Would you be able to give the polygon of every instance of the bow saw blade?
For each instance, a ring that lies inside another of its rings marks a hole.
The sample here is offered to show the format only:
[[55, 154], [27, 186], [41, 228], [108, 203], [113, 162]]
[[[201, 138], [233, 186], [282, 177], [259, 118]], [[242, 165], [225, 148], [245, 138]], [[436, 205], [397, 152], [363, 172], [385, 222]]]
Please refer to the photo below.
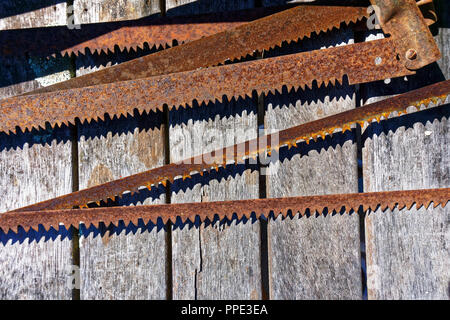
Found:
[[18, 209], [13, 211], [31, 211], [57, 209], [69, 209], [76, 206], [85, 207], [89, 204], [94, 204], [101, 200], [107, 201], [110, 199], [114, 200], [129, 191], [138, 192], [140, 187], [146, 187], [150, 189], [161, 184], [165, 186], [167, 181], [172, 182], [177, 178], [186, 179], [197, 173], [201, 174], [205, 171], [217, 170], [220, 166], [224, 167], [231, 162], [236, 164], [241, 163], [248, 159], [253, 159], [259, 156], [263, 156], [267, 152], [277, 151], [283, 146], [291, 147], [302, 141], [309, 143], [311, 139], [315, 140], [319, 137], [324, 137], [332, 134], [338, 130], [346, 131], [356, 124], [361, 125], [404, 113], [411, 107], [421, 108], [450, 102], [450, 80], [405, 93], [401, 95], [341, 113], [281, 131], [275, 134], [265, 136], [184, 160], [103, 184]]
[[281, 215], [286, 218], [290, 212], [295, 215], [298, 211], [302, 216], [308, 211], [312, 214], [322, 214], [326, 208], [329, 213], [346, 211], [346, 213], [357, 212], [360, 207], [365, 211], [370, 210], [374, 211], [379, 208], [383, 211], [388, 208], [392, 210], [396, 208], [401, 209], [406, 208], [411, 209], [415, 203], [417, 210], [423, 206], [428, 208], [432, 202], [435, 208], [439, 205], [445, 207], [450, 198], [450, 188], [437, 189], [347, 194], [264, 199], [194, 203], [134, 206], [130, 207], [115, 207], [88, 209], [80, 209], [37, 211], [11, 212], [0, 215], [0, 228], [6, 233], [10, 230], [17, 233], [20, 226], [27, 231], [31, 228], [37, 231], [41, 224], [47, 231], [52, 227], [58, 231], [62, 223], [67, 229], [71, 226], [78, 228], [80, 223], [88, 227], [92, 226], [99, 228], [99, 223], [104, 223], [108, 226], [112, 224], [117, 226], [121, 220], [127, 225], [131, 223], [138, 225], [139, 220], [156, 223], [160, 219], [165, 223], [170, 221], [175, 223], [178, 217], [183, 222], [189, 221], [193, 222], [198, 216], [203, 222], [207, 219], [213, 221], [217, 215], [221, 221], [225, 218], [231, 220], [236, 216], [239, 220], [245, 217], [249, 218], [254, 211], [256, 218], [273, 214], [275, 218]]

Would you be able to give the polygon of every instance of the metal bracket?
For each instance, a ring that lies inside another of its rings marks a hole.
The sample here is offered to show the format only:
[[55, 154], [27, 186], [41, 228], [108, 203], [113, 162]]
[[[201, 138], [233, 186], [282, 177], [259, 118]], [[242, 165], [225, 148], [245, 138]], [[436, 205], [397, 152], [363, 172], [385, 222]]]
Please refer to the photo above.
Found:
[[441, 58], [439, 49], [417, 4], [429, 4], [428, 0], [416, 3], [414, 0], [371, 0], [372, 5], [378, 6], [380, 10], [375, 10], [379, 15], [379, 21], [384, 32], [394, 39], [396, 44], [397, 57], [409, 70], [417, 70]]

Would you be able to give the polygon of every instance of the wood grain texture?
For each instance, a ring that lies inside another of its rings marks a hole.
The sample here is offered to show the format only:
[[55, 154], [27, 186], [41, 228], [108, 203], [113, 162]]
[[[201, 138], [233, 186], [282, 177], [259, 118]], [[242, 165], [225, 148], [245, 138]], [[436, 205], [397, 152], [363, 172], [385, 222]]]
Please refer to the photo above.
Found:
[[159, 13], [160, 11], [160, 0], [74, 0], [73, 5], [74, 20], [75, 24], [80, 24], [126, 20], [137, 19], [154, 14]]
[[[83, 227], [83, 234], [80, 238], [81, 299], [165, 299], [167, 291], [167, 252], [166, 241], [167, 233], [158, 226], [142, 223], [137, 226], [122, 226], [87, 230]], [[108, 119], [104, 121], [79, 126], [79, 167], [80, 189], [89, 187], [157, 167], [165, 164], [164, 119], [162, 112], [140, 115], [136, 113], [133, 117]], [[76, 59], [77, 77], [111, 65], [129, 60], [151, 52], [139, 49], [138, 52], [129, 53], [99, 54], [81, 56]], [[146, 189], [134, 197], [126, 196], [117, 205], [132, 205], [162, 203], [166, 201], [164, 187], [150, 192]], [[132, 18], [133, 16], [122, 15], [121, 18]], [[92, 17], [92, 21], [97, 21], [98, 17]]]
[[[173, 299], [261, 299], [260, 228], [259, 221], [234, 221], [230, 223], [213, 223], [174, 225], [172, 235]], [[257, 137], [257, 110], [255, 102], [251, 99], [241, 100], [231, 102], [170, 112], [169, 123], [170, 158], [172, 162]], [[233, 166], [202, 176], [197, 175], [184, 182], [178, 181], [172, 185], [171, 203], [258, 198], [258, 185], [258, 172], [250, 170], [248, 166]], [[252, 7], [254, 1], [167, 1], [168, 15], [181, 15], [242, 9]]]
[[[446, 208], [392, 211], [370, 213], [366, 218], [367, 273], [368, 299], [448, 299], [450, 295], [449, 287], [450, 275], [448, 268], [450, 262], [449, 245], [449, 225], [450, 209]], [[368, 192], [389, 190], [446, 187], [450, 185], [449, 141], [450, 137], [448, 120], [450, 112], [448, 106], [423, 111], [395, 119], [391, 119], [369, 126], [364, 134], [363, 157], [364, 190]], [[445, 36], [446, 30], [441, 30], [441, 34], [436, 37], [444, 59], [420, 72], [414, 77], [410, 77], [407, 82], [395, 80], [388, 84], [374, 84], [367, 87], [363, 96], [364, 102], [380, 100], [389, 95], [441, 80], [450, 77], [448, 59], [449, 51], [448, 40]]]
[[0, 30], [17, 29], [38, 27], [53, 26], [66, 25], [66, 1], [62, 0], [2, 0], [0, 3]]
[[[300, 218], [293, 212], [295, 218], [270, 220], [268, 227], [269, 241], [269, 261], [270, 299], [361, 299], [361, 281], [359, 219], [357, 214], [330, 215], [317, 217], [313, 216]], [[347, 132], [346, 134], [336, 134], [331, 138], [307, 145], [303, 143], [290, 150], [280, 149], [280, 160], [270, 164], [267, 180], [267, 197], [278, 197], [352, 192], [358, 192], [356, 144], [354, 133]], [[355, 108], [355, 95], [353, 87], [345, 86], [322, 88], [274, 96], [270, 95], [265, 98], [266, 115], [264, 124], [267, 129], [276, 131], [350, 109]], [[279, 50], [284, 53], [295, 52], [353, 42], [353, 34], [350, 29], [323, 35], [318, 40], [308, 40]]]
[[[0, 133], [0, 193], [2, 197], [0, 213], [72, 192], [70, 129], [66, 128], [36, 131], [8, 136], [4, 133]], [[26, 233], [22, 230], [18, 235], [0, 233], [1, 242], [0, 247], [0, 299], [71, 299], [71, 288], [66, 284], [71, 270], [71, 243], [67, 230], [58, 232], [41, 230]], [[69, 63], [67, 59], [52, 59], [48, 61], [44, 59], [32, 58], [27, 59], [18, 57], [10, 58], [0, 57], [0, 68], [2, 75], [0, 82], [0, 98], [16, 95], [46, 85], [70, 79]], [[44, 22], [51, 25], [60, 23], [44, 9], [27, 15], [30, 26], [21, 19], [1, 19], [0, 25], [2, 29], [40, 25]], [[8, 4], [2, 1], [2, 5]]]

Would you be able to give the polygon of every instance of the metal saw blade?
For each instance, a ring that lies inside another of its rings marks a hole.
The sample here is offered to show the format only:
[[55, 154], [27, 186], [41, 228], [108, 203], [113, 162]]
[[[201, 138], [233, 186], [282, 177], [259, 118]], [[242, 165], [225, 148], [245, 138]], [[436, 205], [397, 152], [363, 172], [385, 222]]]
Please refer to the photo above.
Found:
[[[120, 51], [145, 49], [146, 45], [151, 48], [166, 48], [172, 46], [175, 41], [182, 43], [195, 40], [236, 27], [243, 24], [289, 8], [298, 4], [256, 8], [242, 10], [203, 14], [188, 16], [166, 17], [168, 16], [153, 15], [133, 20], [86, 24], [80, 25], [72, 29], [67, 26], [62, 26], [5, 30], [0, 31], [0, 55], [5, 56], [15, 56], [19, 55], [45, 57], [60, 55], [84, 55], [88, 52], [92, 53], [115, 52], [117, 47]], [[431, 0], [425, 0], [417, 3], [425, 17], [428, 26], [438, 20]], [[354, 3], [346, 3], [347, 6], [354, 6]], [[356, 6], [363, 6], [357, 0]], [[330, 7], [330, 14], [333, 14], [333, 7]]]

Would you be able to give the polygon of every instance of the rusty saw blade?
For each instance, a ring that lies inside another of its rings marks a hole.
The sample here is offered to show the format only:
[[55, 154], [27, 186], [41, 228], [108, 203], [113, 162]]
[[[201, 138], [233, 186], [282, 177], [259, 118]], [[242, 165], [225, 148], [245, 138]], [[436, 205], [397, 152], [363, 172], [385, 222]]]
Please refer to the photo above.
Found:
[[44, 128], [48, 121], [52, 126], [73, 123], [77, 117], [82, 121], [103, 120], [106, 113], [111, 116], [132, 115], [136, 108], [139, 112], [162, 111], [164, 105], [168, 105], [169, 109], [190, 106], [196, 101], [201, 105], [208, 106], [208, 102], [223, 101], [225, 96], [228, 100], [251, 97], [254, 90], [259, 94], [281, 92], [285, 87], [288, 91], [299, 88], [312, 88], [315, 82], [318, 87], [343, 81], [345, 75], [349, 84], [361, 83], [414, 74], [395, 58], [395, 42], [391, 39], [384, 39], [369, 42], [241, 63], [141, 79], [33, 95], [8, 98], [0, 101], [0, 131], [15, 133], [18, 127], [23, 130]]
[[146, 42], [151, 49], [154, 45], [158, 48], [172, 46], [174, 40], [180, 43], [195, 40], [239, 26], [243, 24], [292, 7], [288, 6], [268, 7], [189, 16], [173, 17], [150, 16], [142, 19], [123, 21], [80, 25], [79, 28], [70, 29], [66, 26], [10, 30], [0, 31], [0, 52], [2, 56], [15, 55], [24, 55], [46, 57], [57, 54], [66, 55], [73, 55], [86, 54], [86, 48], [92, 53], [113, 52], [117, 46], [121, 51], [142, 48]]
[[292, 8], [207, 37], [120, 64], [36, 90], [27, 94], [33, 94], [73, 88], [77, 88], [119, 81], [131, 80], [207, 67], [219, 64], [229, 60], [239, 59], [255, 52], [280, 46], [284, 41], [290, 42], [309, 37], [314, 33], [325, 32], [339, 27], [344, 23], [348, 25], [352, 22], [356, 22], [368, 16], [367, 8], [354, 7], [297, 6]]
[[151, 221], [156, 224], [160, 218], [165, 225], [168, 221], [176, 222], [177, 218], [184, 222], [189, 221], [193, 222], [198, 216], [202, 222], [208, 219], [213, 222], [217, 216], [221, 221], [225, 218], [230, 220], [234, 218], [241, 219], [245, 217], [250, 218], [252, 213], [257, 217], [273, 215], [276, 219], [280, 214], [284, 217], [297, 214], [304, 215], [309, 212], [311, 214], [322, 214], [326, 208], [328, 213], [349, 213], [358, 212], [359, 208], [374, 211], [380, 209], [384, 211], [388, 209], [411, 209], [414, 205], [418, 209], [422, 207], [428, 208], [433, 202], [433, 207], [446, 206], [450, 198], [450, 188], [434, 189], [345, 194], [308, 196], [214, 202], [150, 205], [126, 207], [116, 207], [81, 209], [10, 212], [0, 215], [0, 229], [7, 233], [11, 230], [16, 233], [21, 226], [26, 232], [31, 228], [37, 231], [41, 224], [47, 231], [51, 228], [58, 230], [61, 224], [67, 228], [71, 226], [79, 229], [79, 224], [83, 224], [87, 227], [93, 226], [99, 228], [101, 223], [117, 226], [120, 221], [124, 221], [125, 225], [131, 224], [138, 225], [140, 219], [145, 223]]
[[101, 200], [106, 201], [110, 199], [114, 200], [129, 191], [133, 193], [138, 192], [140, 187], [145, 187], [150, 190], [160, 184], [166, 187], [167, 181], [172, 182], [177, 178], [187, 179], [197, 173], [201, 175], [206, 171], [218, 170], [221, 165], [244, 163], [247, 159], [251, 159], [278, 151], [282, 146], [295, 147], [302, 141], [309, 143], [311, 139], [315, 140], [319, 137], [325, 138], [326, 135], [330, 135], [339, 130], [345, 131], [350, 130], [352, 125], [357, 124], [362, 125], [388, 117], [406, 113], [408, 108], [421, 108], [449, 102], [450, 88], [450, 81], [445, 81], [371, 104], [294, 127], [272, 134], [197, 156], [120, 179], [45, 201], [22, 208], [14, 211], [33, 211], [53, 209], [69, 209], [76, 206], [85, 207], [89, 204], [99, 205]]

